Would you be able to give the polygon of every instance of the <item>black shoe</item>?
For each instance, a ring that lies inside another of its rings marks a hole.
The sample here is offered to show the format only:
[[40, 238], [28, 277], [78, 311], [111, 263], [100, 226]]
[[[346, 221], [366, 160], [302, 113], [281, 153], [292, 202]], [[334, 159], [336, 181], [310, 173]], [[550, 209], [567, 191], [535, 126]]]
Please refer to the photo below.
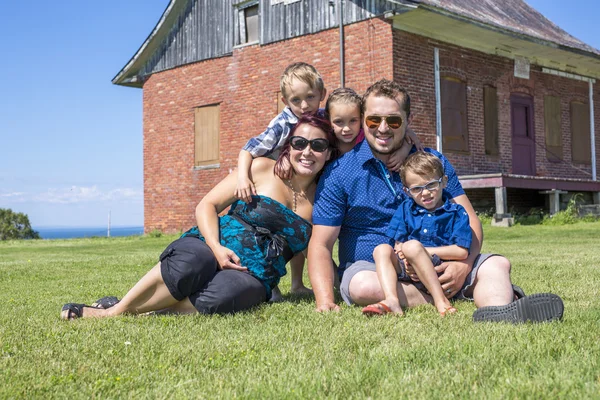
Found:
[[68, 303], [63, 306], [61, 310], [61, 314], [60, 318], [63, 320], [71, 320], [81, 318], [83, 317], [83, 307], [91, 307], [85, 304], [75, 303]]
[[515, 296], [516, 301], [517, 300], [525, 297], [526, 295], [523, 289], [520, 287], [516, 285], [512, 284], [512, 288]]
[[563, 319], [564, 305], [562, 300], [559, 296], [549, 293], [540, 293], [523, 297], [513, 302], [503, 306], [489, 306], [480, 308], [475, 311], [472, 318], [476, 322], [492, 321], [490, 322], [502, 322], [521, 323], [530, 322], [534, 323], [541, 322], [546, 322]]
[[93, 303], [92, 303], [91, 307], [103, 309], [107, 309], [112, 307], [116, 305], [120, 301], [117, 297], [113, 296], [107, 296], [97, 300]]

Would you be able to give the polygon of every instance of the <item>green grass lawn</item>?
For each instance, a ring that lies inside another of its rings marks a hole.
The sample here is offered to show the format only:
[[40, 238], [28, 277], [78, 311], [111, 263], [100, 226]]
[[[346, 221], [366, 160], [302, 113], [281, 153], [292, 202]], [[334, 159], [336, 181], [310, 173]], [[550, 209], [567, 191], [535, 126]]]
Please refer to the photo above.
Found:
[[[517, 226], [509, 229], [486, 227], [484, 251], [506, 254], [513, 262], [513, 281], [530, 293], [549, 291], [561, 295], [565, 302], [564, 321], [537, 325], [473, 324], [474, 304], [459, 301], [457, 315], [441, 320], [431, 305], [409, 310], [404, 317], [364, 318], [358, 307], [343, 306], [340, 313], [316, 314], [312, 300], [287, 297], [287, 302], [265, 305], [251, 312], [232, 316], [131, 316], [100, 320], [79, 320], [68, 322], [58, 320], [62, 304], [69, 302], [91, 302], [105, 295], [122, 296], [156, 261], [161, 251], [175, 237], [17, 241], [0, 243], [0, 398], [341, 398], [444, 398], [510, 398], [563, 399], [600, 398], [600, 222], [560, 226]], [[289, 291], [289, 277], [280, 284], [284, 295]]]

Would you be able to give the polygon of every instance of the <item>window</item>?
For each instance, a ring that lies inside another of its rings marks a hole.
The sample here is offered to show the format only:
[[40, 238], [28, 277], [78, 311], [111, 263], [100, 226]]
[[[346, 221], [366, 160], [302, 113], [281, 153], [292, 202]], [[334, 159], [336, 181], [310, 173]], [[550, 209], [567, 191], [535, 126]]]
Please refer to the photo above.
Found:
[[195, 109], [195, 167], [218, 167], [219, 163], [219, 138], [220, 116], [220, 105], [210, 105], [212, 106], [199, 107]]
[[484, 127], [485, 149], [485, 154], [490, 155], [499, 155], [498, 130], [498, 111], [497, 88], [490, 86], [484, 86]]
[[571, 104], [571, 133], [572, 155], [572, 162], [583, 164], [591, 164], [590, 124], [589, 105], [574, 100]]
[[258, 1], [255, 0], [246, 2], [237, 5], [238, 11], [238, 32], [236, 44], [242, 44], [258, 42], [259, 40], [259, 8]]
[[441, 80], [441, 95], [443, 150], [445, 151], [468, 152], [468, 130], [467, 107], [466, 84], [459, 79], [451, 77], [443, 77]]
[[563, 157], [561, 122], [561, 109], [560, 98], [553, 96], [544, 96], [544, 120], [545, 130], [546, 152], [547, 159], [550, 161], [561, 161]]

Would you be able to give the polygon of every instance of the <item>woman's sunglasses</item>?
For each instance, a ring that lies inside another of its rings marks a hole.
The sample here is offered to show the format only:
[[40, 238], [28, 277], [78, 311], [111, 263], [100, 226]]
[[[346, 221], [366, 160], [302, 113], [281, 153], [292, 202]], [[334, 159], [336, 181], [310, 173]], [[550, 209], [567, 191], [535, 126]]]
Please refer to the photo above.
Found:
[[392, 129], [397, 129], [401, 126], [403, 121], [401, 116], [392, 115], [384, 116], [373, 115], [365, 117], [366, 126], [370, 129], [374, 129], [378, 128], [382, 121], [385, 120], [388, 126]]
[[320, 138], [309, 140], [303, 137], [299, 136], [292, 136], [290, 139], [290, 144], [292, 148], [299, 151], [303, 151], [309, 144], [312, 150], [320, 153], [326, 151], [330, 146], [329, 141], [326, 139]]

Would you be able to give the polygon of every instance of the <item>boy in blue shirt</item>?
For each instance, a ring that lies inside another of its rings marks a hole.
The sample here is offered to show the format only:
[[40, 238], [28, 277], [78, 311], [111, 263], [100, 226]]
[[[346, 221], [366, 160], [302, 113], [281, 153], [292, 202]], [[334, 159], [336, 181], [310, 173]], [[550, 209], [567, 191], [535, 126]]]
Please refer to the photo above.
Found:
[[406, 159], [399, 172], [406, 192], [410, 197], [404, 201], [394, 214], [387, 231], [387, 236], [395, 240], [394, 248], [388, 244], [382, 244], [376, 247], [373, 253], [378, 278], [385, 296], [384, 300], [363, 308], [362, 313], [369, 316], [391, 313], [403, 314], [399, 301], [397, 287], [398, 280], [413, 281], [416, 287], [429, 293], [432, 297], [436, 307], [441, 316], [458, 312], [445, 296], [434, 267], [441, 264], [442, 260], [463, 260], [468, 257], [472, 237], [468, 214], [462, 206], [450, 201], [451, 197], [444, 191], [448, 178], [444, 173], [443, 165], [439, 158], [432, 154], [424, 152], [415, 152]]

